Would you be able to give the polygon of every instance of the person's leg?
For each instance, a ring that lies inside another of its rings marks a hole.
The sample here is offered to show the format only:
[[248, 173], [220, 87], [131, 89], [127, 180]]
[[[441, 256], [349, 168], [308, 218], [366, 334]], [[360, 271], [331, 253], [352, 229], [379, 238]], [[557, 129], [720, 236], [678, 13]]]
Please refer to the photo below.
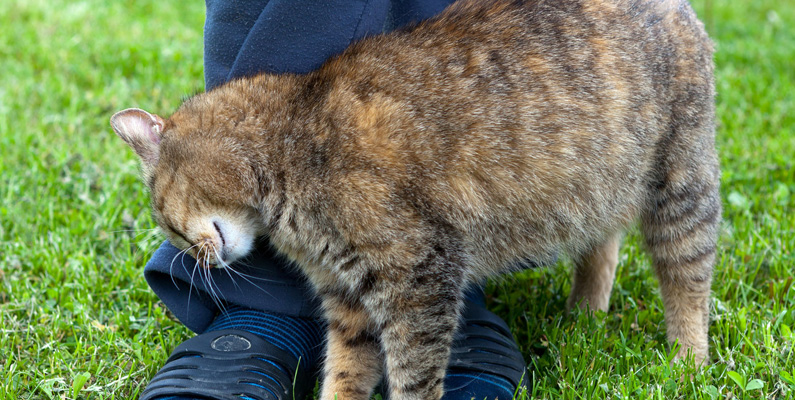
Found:
[[[207, 16], [205, 24], [205, 82], [208, 90], [234, 78], [249, 76], [263, 72], [278, 73], [306, 73], [316, 69], [329, 58], [340, 53], [354, 41], [366, 36], [381, 33], [387, 20], [390, 4], [389, 0], [326, 0], [322, 1], [276, 0], [231, 1], [227, 0], [207, 0]], [[260, 10], [254, 21], [250, 19], [256, 13], [256, 9]]]

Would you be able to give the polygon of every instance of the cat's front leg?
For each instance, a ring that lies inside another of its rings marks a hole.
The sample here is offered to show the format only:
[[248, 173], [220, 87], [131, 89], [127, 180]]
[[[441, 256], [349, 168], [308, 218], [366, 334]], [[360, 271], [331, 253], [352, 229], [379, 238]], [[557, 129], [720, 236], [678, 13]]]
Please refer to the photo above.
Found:
[[448, 261], [443, 254], [435, 253], [430, 255], [423, 261], [411, 269], [411, 274], [400, 284], [394, 281], [390, 284], [392, 291], [374, 291], [362, 300], [372, 314], [372, 318], [380, 323], [380, 337], [385, 359], [386, 375], [389, 386], [389, 398], [395, 400], [439, 400], [443, 394], [443, 383], [450, 354], [450, 350], [463, 302], [462, 273], [456, 266]]
[[383, 362], [377, 336], [371, 332], [372, 325], [360, 302], [344, 294], [325, 293], [323, 297], [323, 305], [328, 324], [326, 358], [324, 365], [324, 374], [320, 399], [325, 400], [365, 400], [369, 398], [373, 389], [381, 379]]

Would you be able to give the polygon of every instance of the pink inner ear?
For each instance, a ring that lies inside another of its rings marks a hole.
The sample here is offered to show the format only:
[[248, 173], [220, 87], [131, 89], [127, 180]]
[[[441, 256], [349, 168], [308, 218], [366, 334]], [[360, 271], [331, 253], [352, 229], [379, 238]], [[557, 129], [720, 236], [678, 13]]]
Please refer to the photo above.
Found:
[[165, 121], [159, 116], [155, 114], [148, 114], [152, 118], [153, 124], [152, 129], [149, 130], [150, 137], [153, 142], [157, 144], [160, 142], [162, 133], [164, 129]]
[[140, 109], [127, 109], [114, 114], [111, 118], [111, 124], [116, 134], [128, 144], [139, 156], [142, 160], [144, 164], [152, 165], [157, 161], [158, 155], [158, 145], [161, 139], [161, 135], [165, 123], [163, 119], [157, 116]]
[[111, 117], [111, 124], [116, 132], [120, 136], [127, 141], [142, 140], [157, 144], [160, 142], [161, 136], [165, 122], [161, 117], [149, 113], [140, 109], [127, 109], [117, 113]]

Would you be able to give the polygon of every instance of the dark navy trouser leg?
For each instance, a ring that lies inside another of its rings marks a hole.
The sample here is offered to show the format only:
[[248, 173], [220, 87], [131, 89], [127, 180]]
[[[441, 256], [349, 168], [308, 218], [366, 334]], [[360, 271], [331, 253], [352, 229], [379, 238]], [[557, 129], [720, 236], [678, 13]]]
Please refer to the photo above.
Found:
[[205, 82], [208, 90], [233, 78], [247, 76], [262, 72], [281, 73], [305, 73], [314, 70], [329, 58], [341, 52], [354, 41], [366, 36], [384, 32], [434, 16], [451, 4], [451, 0], [234, 0], [206, 0], [207, 15], [204, 28], [205, 38]]
[[194, 332], [201, 333], [211, 324], [219, 310], [209, 293], [216, 293], [222, 301], [257, 310], [273, 312], [298, 317], [316, 317], [317, 303], [306, 283], [299, 273], [265, 244], [259, 245], [250, 257], [233, 265], [232, 268], [244, 276], [219, 268], [214, 268], [207, 271], [212, 277], [213, 289], [208, 286], [207, 280], [201, 278], [197, 269], [195, 259], [187, 255], [180, 255], [179, 250], [165, 241], [146, 265], [144, 275], [149, 285], [161, 300], [181, 322]]

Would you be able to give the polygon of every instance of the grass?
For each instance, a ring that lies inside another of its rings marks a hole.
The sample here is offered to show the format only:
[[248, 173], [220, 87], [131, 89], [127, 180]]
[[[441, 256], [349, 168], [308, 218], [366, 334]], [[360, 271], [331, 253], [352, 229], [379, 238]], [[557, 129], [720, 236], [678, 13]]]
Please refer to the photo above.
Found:
[[[202, 2], [14, 0], [0, 8], [0, 319], [0, 399], [135, 399], [174, 347], [191, 334], [171, 318], [143, 281], [142, 267], [160, 241], [148, 212], [148, 197], [139, 181], [135, 156], [109, 131], [108, 118], [115, 110], [135, 106], [168, 114], [184, 96], [202, 88], [201, 40]], [[570, 279], [566, 261], [548, 270], [526, 271], [489, 286], [491, 307], [508, 321], [532, 370], [532, 398], [565, 399], [640, 398], [664, 399], [795, 398], [795, 290], [792, 285], [795, 241], [795, 67], [795, 9], [773, 0], [694, 0], [717, 45], [718, 112], [720, 119], [718, 139], [723, 166], [722, 193], [726, 213], [713, 288], [711, 335], [711, 364], [699, 370], [688, 364], [668, 366], [673, 351], [665, 342], [662, 305], [649, 264], [634, 230], [625, 240], [609, 314], [568, 316], [562, 313]]]

